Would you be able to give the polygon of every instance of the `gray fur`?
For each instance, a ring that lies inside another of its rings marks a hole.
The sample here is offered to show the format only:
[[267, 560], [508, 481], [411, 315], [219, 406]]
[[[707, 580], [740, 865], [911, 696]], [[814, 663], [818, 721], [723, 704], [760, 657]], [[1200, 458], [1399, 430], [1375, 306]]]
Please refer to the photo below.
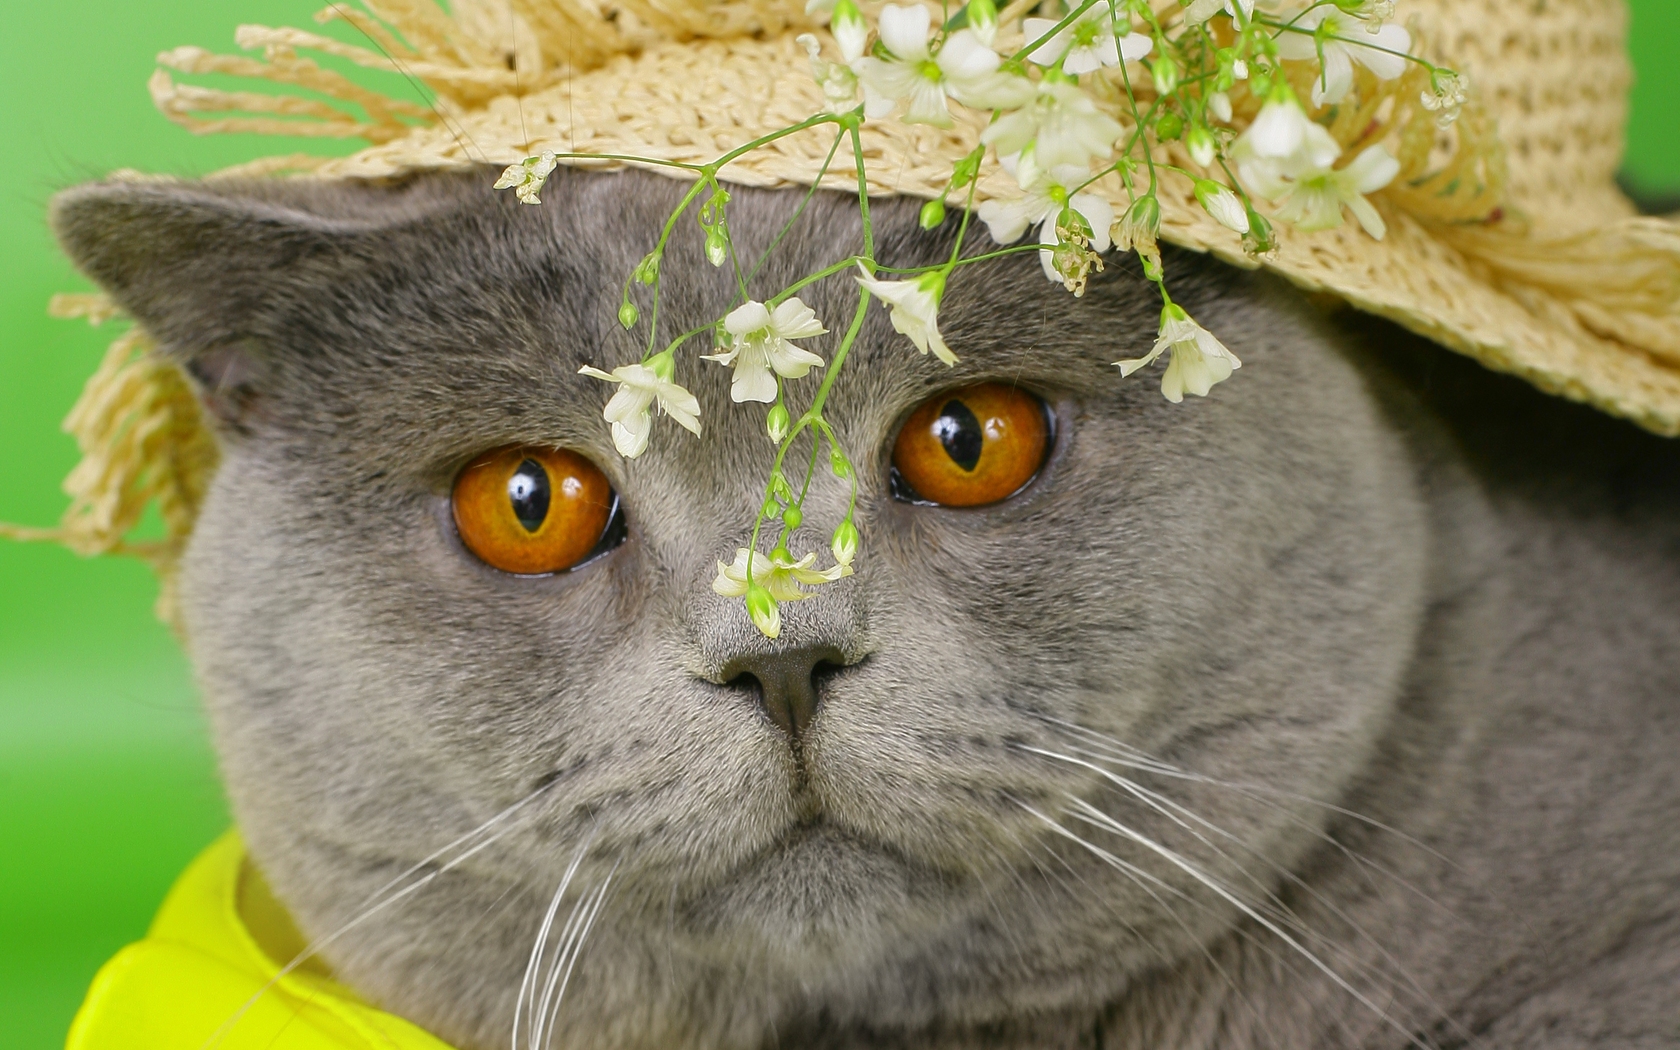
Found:
[[[1680, 619], [1680, 460], [1667, 444], [1518, 386], [1367, 319], [1322, 316], [1277, 282], [1178, 252], [1167, 259], [1176, 295], [1246, 366], [1208, 399], [1168, 405], [1153, 371], [1122, 381], [1110, 363], [1148, 348], [1159, 303], [1125, 257], [1078, 302], [1046, 283], [1030, 255], [985, 265], [954, 279], [943, 313], [957, 368], [916, 354], [875, 307], [829, 413], [861, 467], [859, 574], [785, 610], [783, 639], [767, 643], [708, 583], [744, 538], [771, 454], [759, 409], [729, 405], [726, 369], [685, 356], [680, 369], [704, 408], [703, 439], [662, 422], [645, 457], [621, 461], [599, 416], [608, 390], [575, 370], [634, 361], [640, 346], [613, 321], [619, 287], [683, 186], [642, 174], [558, 174], [537, 208], [519, 206], [478, 171], [378, 187], [303, 183], [101, 183], [60, 195], [54, 223], [71, 256], [201, 376], [226, 454], [184, 564], [181, 597], [232, 805], [255, 858], [310, 935], [335, 932], [392, 876], [549, 782], [492, 845], [329, 945], [327, 960], [357, 990], [467, 1049], [503, 1047], [540, 919], [573, 856], [588, 845], [571, 897], [613, 881], [562, 1004], [554, 1046], [610, 1048], [807, 1046], [1200, 1048], [1673, 1046], [1680, 1042]], [[477, 452], [508, 443], [564, 444], [593, 458], [622, 495], [627, 542], [578, 570], [543, 579], [509, 578], [474, 561], [448, 524], [449, 480]], [[929, 395], [984, 378], [1019, 382], [1055, 407], [1060, 438], [1040, 479], [1010, 501], [973, 512], [914, 506], [889, 497], [885, 465], [897, 423]], [[820, 712], [799, 757], [724, 670], [744, 655], [798, 645], [833, 647], [848, 665], [822, 681]], [[1073, 795], [1178, 852], [1252, 909], [1276, 895], [1306, 930], [1292, 933], [1373, 1008], [1163, 856], [1069, 816]], [[1092, 770], [1033, 753], [1091, 746], [1076, 724], [1218, 783], [1115, 768], [1209, 822], [1186, 829]], [[860, 243], [854, 203], [821, 194], [754, 287], [761, 296]], [[687, 221], [667, 258], [662, 320], [678, 332], [729, 306], [732, 279], [706, 265]], [[886, 261], [925, 262], [948, 250], [952, 228], [919, 233], [913, 202], [876, 202]], [[800, 195], [738, 190], [731, 225], [748, 258], [769, 241]], [[848, 275], [805, 297], [834, 329], [856, 297]], [[831, 526], [845, 504], [842, 483], [819, 473], [807, 518]], [[1045, 825], [1028, 807], [1138, 869], [1132, 878]], [[796, 551], [827, 545], [817, 527], [798, 534]]]

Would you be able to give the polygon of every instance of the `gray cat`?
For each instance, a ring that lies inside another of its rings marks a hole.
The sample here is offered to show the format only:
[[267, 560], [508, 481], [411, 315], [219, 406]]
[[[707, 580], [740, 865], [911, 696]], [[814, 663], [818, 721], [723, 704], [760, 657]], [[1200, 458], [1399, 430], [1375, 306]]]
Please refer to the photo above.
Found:
[[[342, 980], [462, 1048], [555, 1047], [1092, 1047], [1155, 1050], [1344, 1047], [1671, 1047], [1680, 1045], [1680, 462], [1670, 444], [1503, 378], [1368, 318], [1324, 313], [1275, 280], [1169, 250], [1174, 293], [1246, 366], [1205, 400], [1167, 404], [1150, 372], [1122, 381], [1111, 362], [1148, 350], [1160, 302], [1125, 255], [1077, 302], [1047, 283], [1030, 253], [964, 270], [941, 310], [956, 369], [916, 353], [875, 307], [829, 412], [860, 468], [858, 573], [785, 610], [781, 639], [768, 642], [709, 582], [745, 537], [772, 451], [759, 414], [728, 404], [728, 369], [684, 358], [708, 428], [700, 440], [664, 422], [639, 461], [618, 457], [600, 415], [608, 388], [576, 370], [635, 361], [640, 343], [614, 321], [620, 286], [683, 186], [642, 173], [556, 175], [540, 207], [521, 206], [478, 171], [386, 184], [110, 182], [62, 193], [52, 216], [68, 253], [199, 379], [225, 454], [181, 572], [184, 618], [234, 811], [256, 862]], [[567, 446], [596, 462], [618, 492], [620, 520], [598, 554], [573, 570], [533, 579], [496, 572], [463, 548], [448, 511], [452, 479], [465, 461], [501, 445]], [[897, 425], [923, 401], [982, 379], [1010, 382], [1042, 398], [1056, 426], [1037, 478], [1003, 503], [959, 511], [894, 497], [888, 459]], [[820, 193], [754, 284], [760, 296], [861, 244], [854, 202]], [[734, 278], [705, 264], [698, 231], [685, 221], [664, 264], [667, 332], [704, 323], [730, 306]], [[924, 234], [910, 200], [876, 203], [883, 262], [919, 265], [949, 251], [955, 222]], [[731, 228], [750, 259], [792, 214], [802, 194], [738, 190]], [[845, 483], [818, 471], [807, 513], [830, 528], [845, 509]], [[848, 316], [856, 286], [842, 275], [804, 295], [823, 319]], [[806, 709], [791, 734], [765, 712]], [[822, 549], [827, 533], [805, 529], [793, 549]]]

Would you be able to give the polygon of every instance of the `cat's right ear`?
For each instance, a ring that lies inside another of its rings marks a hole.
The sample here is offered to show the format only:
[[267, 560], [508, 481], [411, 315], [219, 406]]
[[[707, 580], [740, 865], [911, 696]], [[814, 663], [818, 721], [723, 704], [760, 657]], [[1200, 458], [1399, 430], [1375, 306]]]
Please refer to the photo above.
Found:
[[382, 193], [374, 188], [327, 186], [302, 180], [226, 180], [199, 182], [149, 179], [104, 181], [71, 188], [54, 196], [49, 213], [53, 230], [71, 261], [146, 329], [163, 353], [183, 364], [199, 383], [209, 411], [235, 426], [260, 398], [263, 377], [274, 363], [266, 359], [275, 318], [312, 308], [355, 260], [365, 231], [378, 224]]

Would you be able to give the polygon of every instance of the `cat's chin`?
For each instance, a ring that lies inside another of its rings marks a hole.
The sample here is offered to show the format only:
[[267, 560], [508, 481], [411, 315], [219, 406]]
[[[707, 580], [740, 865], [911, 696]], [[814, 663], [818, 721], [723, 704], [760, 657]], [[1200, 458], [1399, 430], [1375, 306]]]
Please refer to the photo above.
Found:
[[919, 914], [927, 917], [950, 891], [945, 877], [888, 847], [820, 817], [790, 826], [775, 842], [750, 858], [709, 889], [690, 899], [685, 911], [692, 934], [708, 939], [757, 941], [767, 949], [796, 956], [829, 956], [838, 951], [854, 950], [890, 934], [900, 939]]

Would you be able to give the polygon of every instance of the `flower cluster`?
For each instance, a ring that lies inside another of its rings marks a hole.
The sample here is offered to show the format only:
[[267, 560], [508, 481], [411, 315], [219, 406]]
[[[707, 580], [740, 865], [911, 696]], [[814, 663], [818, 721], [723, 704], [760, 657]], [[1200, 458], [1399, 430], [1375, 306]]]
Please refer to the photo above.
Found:
[[[1185, 0], [1165, 12], [1148, 0], [1062, 0], [1064, 7], [1003, 25], [994, 0], [972, 0], [937, 24], [924, 3], [885, 3], [868, 19], [856, 0], [810, 0], [807, 12], [827, 21], [829, 40], [800, 36], [825, 108], [803, 122], [760, 137], [704, 166], [643, 159], [689, 171], [695, 180], [649, 252], [625, 281], [617, 317], [628, 331], [641, 324], [646, 299], [648, 340], [640, 363], [582, 373], [618, 385], [603, 413], [620, 454], [633, 459], [648, 449], [655, 409], [699, 435], [699, 402], [676, 379], [676, 353], [690, 340], [710, 333], [715, 351], [699, 357], [731, 370], [731, 400], [768, 405], [764, 429], [776, 452], [748, 545], [720, 566], [714, 590], [743, 600], [751, 621], [770, 638], [780, 633], [780, 607], [850, 575], [858, 544], [855, 471], [822, 412], [872, 301], [886, 305], [893, 329], [948, 366], [958, 359], [940, 332], [938, 307], [958, 268], [1017, 251], [1037, 251], [1046, 278], [1080, 296], [1111, 250], [1134, 252], [1163, 302], [1157, 338], [1148, 353], [1115, 361], [1124, 377], [1169, 356], [1159, 384], [1168, 401], [1204, 395], [1242, 366], [1238, 358], [1169, 296], [1159, 244], [1163, 179], [1184, 178], [1197, 205], [1257, 256], [1276, 250], [1275, 222], [1305, 232], [1339, 227], [1348, 215], [1372, 238], [1386, 235], [1385, 219], [1369, 198], [1397, 177], [1401, 167], [1384, 140], [1356, 140], [1351, 152], [1330, 131], [1340, 112], [1376, 114], [1381, 92], [1415, 68], [1428, 70], [1428, 86], [1415, 103], [1446, 127], [1468, 99], [1464, 77], [1414, 56], [1412, 34], [1392, 22], [1393, 0]], [[824, 126], [836, 132], [829, 162], [849, 139], [857, 171], [864, 246], [761, 300], [749, 296], [748, 279], [760, 269], [736, 258], [719, 171], [727, 162], [787, 135]], [[944, 199], [927, 202], [920, 219], [927, 229], [947, 222], [945, 200], [964, 200], [956, 247], [945, 263], [894, 272], [875, 260], [860, 128], [868, 120], [952, 126], [960, 109], [979, 114], [984, 124], [976, 150], [954, 162]], [[658, 311], [663, 252], [679, 220], [693, 207], [713, 266], [732, 266], [740, 294], [722, 317], [659, 345]], [[792, 554], [813, 475], [826, 447], [829, 469], [852, 489], [847, 512], [829, 536], [833, 565], [818, 569], [816, 553]], [[796, 294], [816, 281], [856, 271], [857, 309], [826, 360], [814, 347], [830, 330]], [[562, 156], [547, 152], [509, 167], [497, 183], [532, 205]], [[985, 225], [1002, 250], [965, 258], [960, 251], [971, 216]], [[822, 377], [796, 414], [790, 402], [791, 386], [819, 370]], [[769, 554], [758, 549], [766, 525], [779, 530]], [[985, 195], [974, 205], [986, 158], [991, 157]], [[797, 486], [786, 470], [803, 459], [807, 464]], [[809, 457], [789, 455], [808, 436]]]

